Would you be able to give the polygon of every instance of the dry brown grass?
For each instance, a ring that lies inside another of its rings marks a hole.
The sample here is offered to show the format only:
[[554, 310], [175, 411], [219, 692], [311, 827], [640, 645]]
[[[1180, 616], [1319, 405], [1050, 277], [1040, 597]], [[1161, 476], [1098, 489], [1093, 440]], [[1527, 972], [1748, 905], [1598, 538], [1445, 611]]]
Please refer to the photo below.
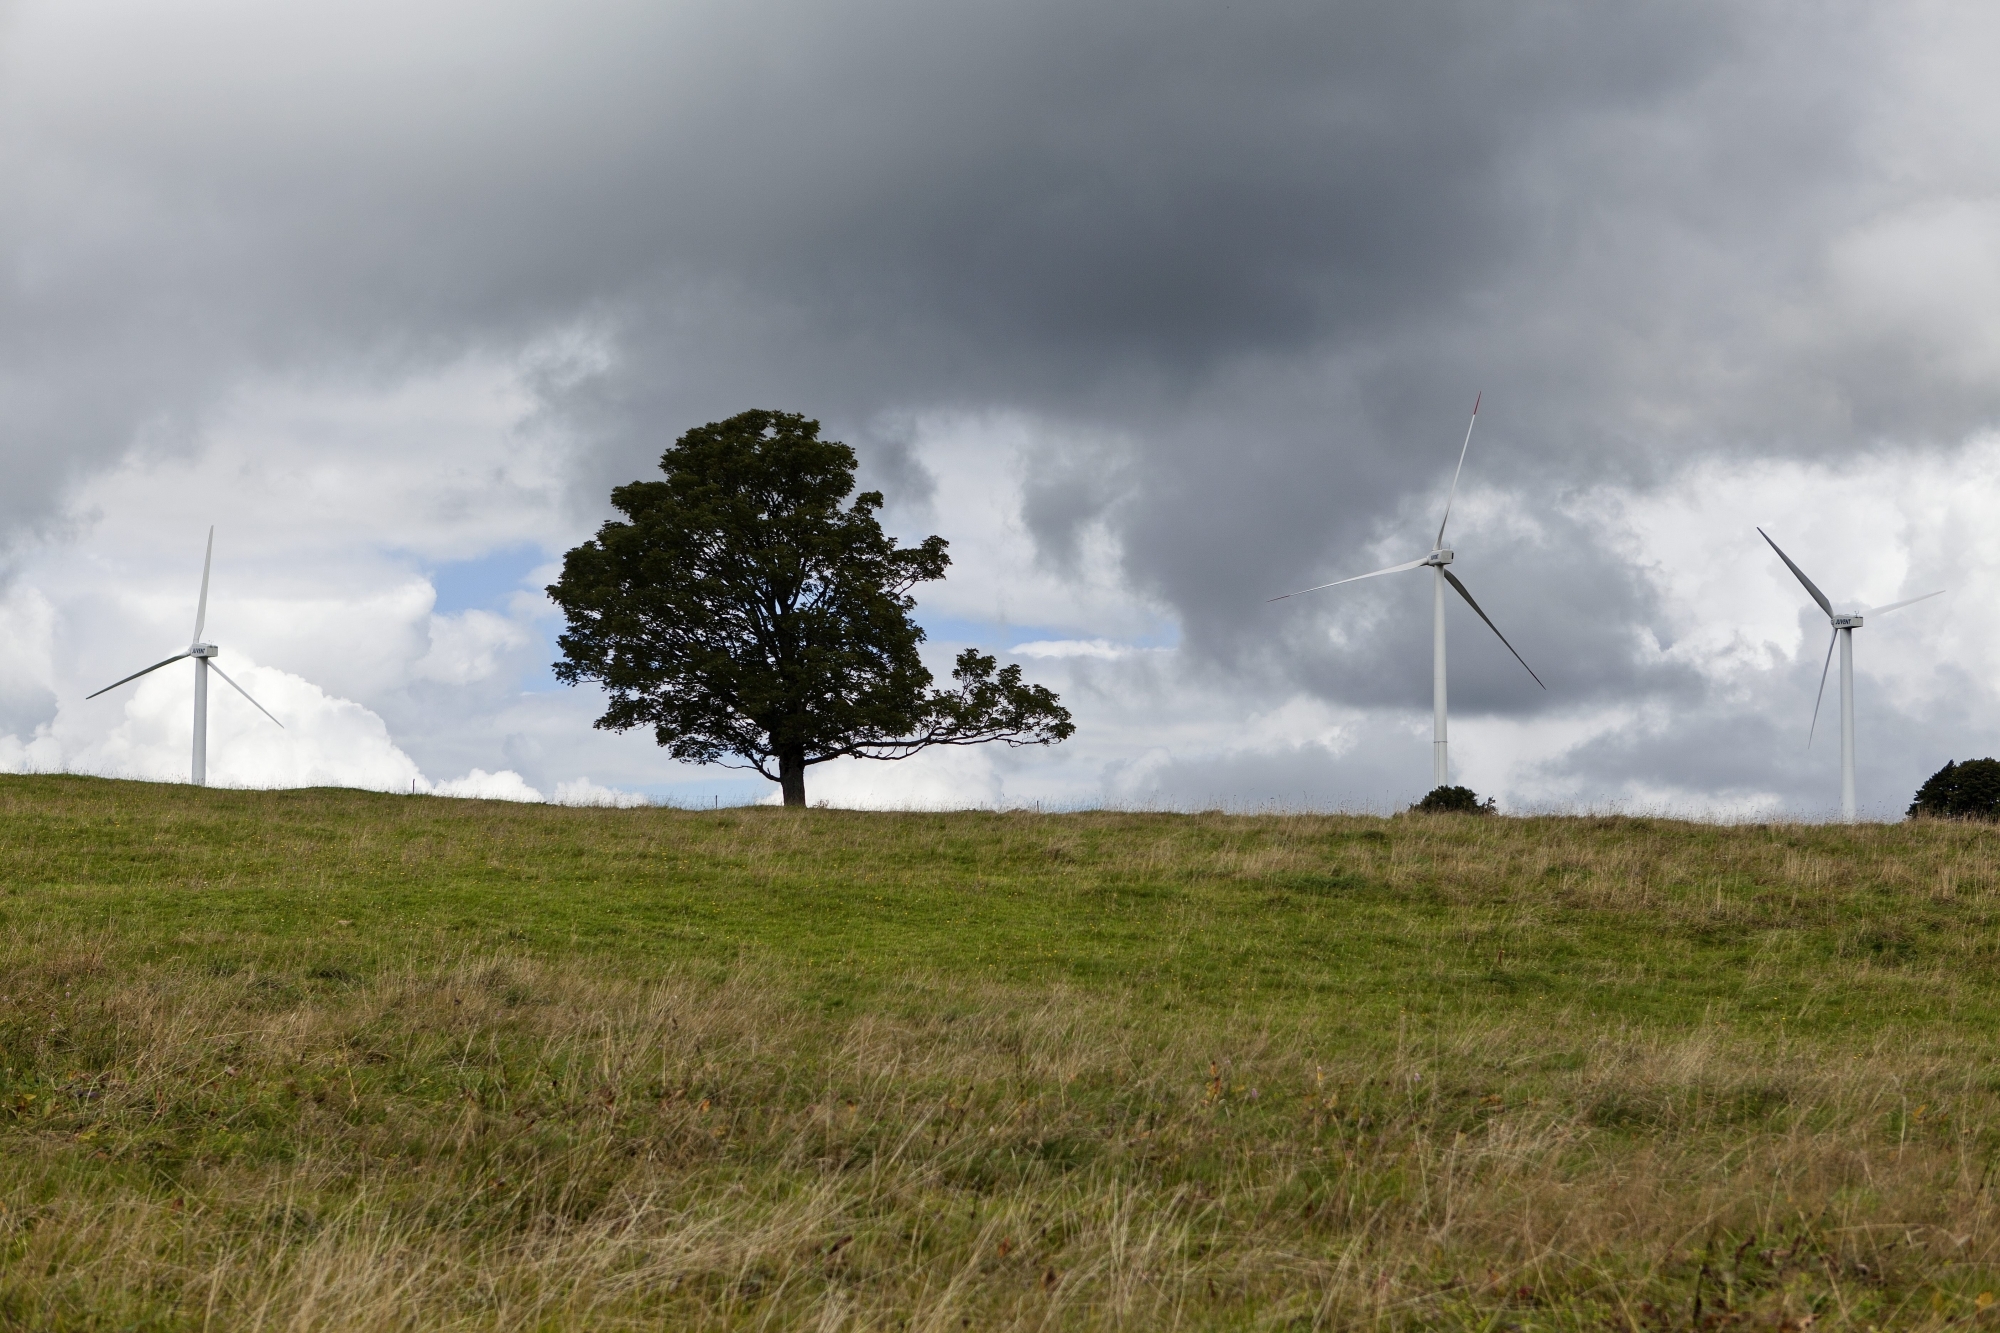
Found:
[[1677, 1035], [1470, 1023], [1369, 1059], [1336, 1053], [1315, 1024], [1164, 1020], [1113, 1000], [911, 980], [885, 1010], [835, 1021], [799, 1005], [779, 979], [608, 981], [522, 957], [415, 955], [367, 983], [165, 968], [112, 978], [99, 942], [29, 932], [7, 952], [4, 1020], [94, 1067], [44, 1099], [14, 1101], [0, 1172], [0, 1311], [12, 1327], [287, 1329], [1329, 1327], [1687, 1327], [1699, 1283], [1707, 1315], [1796, 1327], [1939, 1326], [1972, 1315], [2000, 1245], [1990, 1167], [2000, 1124], [1987, 1050], [1895, 1040], [1843, 1052], [1744, 1041], [1720, 1025]]
[[264, 797], [44, 781], [0, 791], [0, 1328], [371, 1329], [1935, 1328], [2000, 1322], [2000, 1068], [1989, 1040], [2000, 1008], [2000, 862], [1991, 833], [1961, 826], [1719, 828], [1634, 820], [788, 815], [524, 810], [328, 793]]

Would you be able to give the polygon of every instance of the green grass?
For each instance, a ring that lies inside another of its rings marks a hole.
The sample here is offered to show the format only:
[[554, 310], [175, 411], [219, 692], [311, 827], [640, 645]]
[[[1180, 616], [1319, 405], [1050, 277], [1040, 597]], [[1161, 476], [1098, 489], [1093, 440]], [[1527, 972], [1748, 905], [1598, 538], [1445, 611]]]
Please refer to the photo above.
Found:
[[575, 810], [339, 792], [241, 793], [42, 776], [0, 783], [0, 1328], [1365, 1327], [1375, 1328], [1939, 1327], [2000, 1321], [2000, 865], [1993, 831], [1963, 824], [1726, 827], [1637, 819]]

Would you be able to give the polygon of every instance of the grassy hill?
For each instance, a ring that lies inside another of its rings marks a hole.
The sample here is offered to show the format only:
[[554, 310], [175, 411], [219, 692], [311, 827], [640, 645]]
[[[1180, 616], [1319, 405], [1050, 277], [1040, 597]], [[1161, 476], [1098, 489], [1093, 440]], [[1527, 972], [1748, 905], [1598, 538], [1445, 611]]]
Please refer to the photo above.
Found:
[[579, 810], [339, 792], [243, 793], [40, 776], [0, 779], [0, 1327], [101, 1329], [1130, 1328], [1910, 1328], [2000, 1325], [2000, 834], [1964, 825], [1718, 827], [1651, 820]]

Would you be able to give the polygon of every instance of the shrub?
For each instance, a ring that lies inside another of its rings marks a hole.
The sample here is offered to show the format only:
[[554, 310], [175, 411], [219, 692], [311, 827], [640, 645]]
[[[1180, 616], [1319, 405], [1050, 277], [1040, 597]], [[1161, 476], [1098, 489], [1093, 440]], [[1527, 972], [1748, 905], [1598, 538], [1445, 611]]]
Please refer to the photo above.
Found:
[[1447, 785], [1436, 787], [1410, 809], [1417, 811], [1433, 813], [1460, 813], [1480, 815], [1496, 814], [1496, 801], [1491, 797], [1482, 803], [1474, 792], [1467, 787]]
[[1907, 813], [1910, 818], [1919, 816], [2000, 821], [2000, 760], [1985, 758], [1948, 763], [1921, 786]]

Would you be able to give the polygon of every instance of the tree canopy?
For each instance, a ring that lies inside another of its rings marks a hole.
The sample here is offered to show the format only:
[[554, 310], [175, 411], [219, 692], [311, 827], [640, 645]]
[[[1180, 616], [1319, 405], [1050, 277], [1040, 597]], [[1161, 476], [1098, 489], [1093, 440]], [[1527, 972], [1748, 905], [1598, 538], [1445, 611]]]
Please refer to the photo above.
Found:
[[1411, 806], [1410, 810], [1431, 813], [1462, 813], [1478, 815], [1491, 815], [1496, 813], [1496, 802], [1490, 797], [1482, 804], [1474, 791], [1464, 786], [1442, 785], [1431, 790], [1417, 803]]
[[1907, 813], [1911, 817], [1971, 818], [1991, 821], [2000, 820], [2000, 761], [1987, 758], [1948, 763], [1922, 785]]
[[1023, 681], [1021, 668], [968, 648], [956, 658], [953, 689], [937, 689], [919, 654], [925, 631], [911, 619], [916, 584], [942, 579], [950, 562], [942, 536], [902, 548], [879, 527], [880, 492], [853, 493], [856, 455], [846, 444], [819, 439], [819, 423], [794, 414], [759, 410], [689, 430], [660, 459], [665, 480], [636, 481], [613, 490], [611, 503], [622, 516], [566, 555], [561, 576], [547, 591], [567, 616], [554, 674], [568, 683], [597, 680], [611, 701], [595, 726], [616, 732], [647, 725], [675, 758], [697, 762], [737, 762], [780, 784], [786, 805], [805, 804], [804, 769], [836, 758], [901, 759], [933, 745], [1048, 745], [1073, 734], [1071, 718], [1052, 691]]

